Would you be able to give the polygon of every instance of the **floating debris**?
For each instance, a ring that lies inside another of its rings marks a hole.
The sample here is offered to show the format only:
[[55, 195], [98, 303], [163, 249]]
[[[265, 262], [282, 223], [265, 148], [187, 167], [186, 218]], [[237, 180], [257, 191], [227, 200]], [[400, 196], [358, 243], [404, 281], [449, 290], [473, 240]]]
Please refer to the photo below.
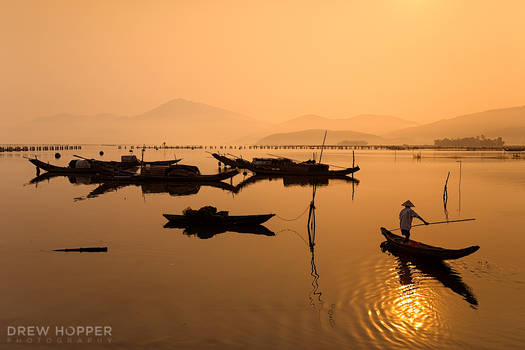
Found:
[[87, 247], [85, 248], [72, 248], [58, 249], [52, 251], [59, 252], [107, 252], [109, 248], [105, 247]]

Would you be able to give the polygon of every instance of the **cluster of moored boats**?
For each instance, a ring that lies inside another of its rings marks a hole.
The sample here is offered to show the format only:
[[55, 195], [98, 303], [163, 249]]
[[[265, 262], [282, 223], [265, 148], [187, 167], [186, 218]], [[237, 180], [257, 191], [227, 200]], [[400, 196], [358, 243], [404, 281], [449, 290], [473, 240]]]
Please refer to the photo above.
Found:
[[178, 164], [181, 159], [143, 162], [138, 160], [135, 156], [122, 156], [121, 161], [105, 161], [80, 157], [69, 162], [68, 166], [63, 167], [44, 162], [36, 158], [30, 158], [29, 161], [36, 166], [38, 173], [41, 169], [51, 173], [57, 173], [70, 175], [83, 174], [95, 174], [109, 178], [132, 181], [156, 180], [163, 181], [221, 181], [232, 177], [239, 173], [239, 169], [249, 170], [257, 175], [292, 176], [315, 177], [342, 177], [354, 173], [359, 170], [359, 166], [337, 170], [331, 170], [329, 165], [310, 160], [302, 162], [295, 161], [291, 159], [282, 157], [270, 158], [254, 158], [250, 161], [213, 153], [212, 156], [231, 168], [216, 174], [207, 175], [201, 174], [198, 166]]
[[[143, 162], [137, 159], [134, 155], [121, 157], [121, 161], [105, 161], [85, 158], [77, 156], [65, 167], [53, 165], [34, 158], [28, 160], [37, 167], [37, 174], [42, 169], [50, 175], [66, 175], [70, 176], [95, 175], [98, 182], [102, 183], [101, 188], [96, 190], [100, 192], [132, 184], [164, 184], [176, 182], [181, 183], [217, 184], [216, 187], [225, 187], [234, 192], [251, 182], [270, 177], [282, 177], [286, 185], [286, 180], [301, 183], [321, 184], [329, 178], [346, 179], [357, 182], [353, 177], [354, 173], [360, 170], [359, 166], [332, 170], [329, 165], [312, 160], [298, 161], [283, 157], [263, 158], [254, 158], [250, 161], [237, 157], [212, 152], [213, 157], [229, 168], [215, 174], [207, 175], [201, 174], [197, 166], [180, 164], [181, 159]], [[212, 207], [204, 207], [198, 210], [187, 210], [181, 215], [163, 214], [168, 221], [165, 227], [184, 228], [186, 233], [208, 238], [215, 234], [228, 231], [241, 232], [249, 232], [267, 235], [274, 233], [260, 225], [276, 214], [232, 216], [227, 212], [219, 211]], [[435, 247], [414, 241], [406, 243], [403, 237], [396, 235], [384, 228], [380, 229], [391, 247], [410, 255], [438, 259], [456, 259], [473, 253], [478, 250], [478, 246], [455, 250]], [[255, 174], [238, 188], [222, 182], [238, 174], [240, 170], [250, 171]], [[169, 192], [169, 188], [160, 190]]]
[[[135, 155], [123, 155], [120, 162], [89, 159], [78, 156], [66, 166], [57, 166], [34, 158], [28, 159], [37, 169], [37, 175], [42, 170], [48, 172], [32, 180], [33, 183], [56, 176], [65, 175], [74, 180], [88, 176], [89, 182], [102, 184], [88, 196], [96, 196], [123, 186], [140, 185], [146, 191], [155, 191], [170, 192], [174, 191], [175, 195], [185, 195], [189, 189], [192, 194], [201, 186], [207, 184], [237, 193], [243, 187], [262, 179], [273, 178], [282, 178], [285, 185], [303, 184], [324, 185], [332, 178], [358, 183], [358, 180], [347, 176], [360, 170], [358, 166], [336, 170], [331, 170], [329, 165], [312, 160], [298, 161], [283, 157], [265, 158], [254, 158], [250, 161], [237, 157], [214, 153], [211, 155], [227, 168], [215, 174], [206, 175], [201, 173], [197, 166], [180, 164], [181, 159], [157, 161], [139, 161]], [[276, 214], [231, 216], [228, 212], [210, 210], [210, 206], [197, 210], [189, 210], [181, 215], [163, 214], [169, 220], [165, 227], [184, 228], [186, 234], [195, 234], [202, 238], [208, 238], [215, 234], [228, 231], [261, 234], [270, 236], [275, 234], [261, 225]], [[238, 174], [240, 170], [253, 172], [252, 176], [236, 186], [222, 182]], [[179, 184], [184, 187], [173, 189], [171, 184]], [[197, 187], [189, 187], [189, 184], [197, 184]]]

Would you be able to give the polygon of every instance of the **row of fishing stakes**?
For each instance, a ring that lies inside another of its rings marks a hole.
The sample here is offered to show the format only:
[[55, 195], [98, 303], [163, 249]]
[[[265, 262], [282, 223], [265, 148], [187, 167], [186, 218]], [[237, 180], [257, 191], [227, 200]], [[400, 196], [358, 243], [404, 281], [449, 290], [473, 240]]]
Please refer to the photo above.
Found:
[[14, 146], [0, 146], [0, 152], [17, 152], [40, 151], [47, 151], [68, 150], [79, 150], [83, 147], [79, 145], [34, 145], [30, 146], [20, 145]]
[[[305, 145], [169, 145], [164, 144], [160, 145], [148, 145], [144, 146], [140, 145], [117, 145], [118, 149], [140, 149], [142, 148], [159, 150], [162, 149], [184, 149], [197, 150], [201, 149], [218, 150], [222, 149], [239, 150], [245, 149], [262, 150], [319, 150], [323, 148], [323, 146], [319, 144]], [[495, 150], [504, 151], [504, 148], [492, 148], [454, 147], [440, 147], [433, 145], [324, 145], [324, 149], [337, 150], [424, 150], [432, 149], [441, 150]]]

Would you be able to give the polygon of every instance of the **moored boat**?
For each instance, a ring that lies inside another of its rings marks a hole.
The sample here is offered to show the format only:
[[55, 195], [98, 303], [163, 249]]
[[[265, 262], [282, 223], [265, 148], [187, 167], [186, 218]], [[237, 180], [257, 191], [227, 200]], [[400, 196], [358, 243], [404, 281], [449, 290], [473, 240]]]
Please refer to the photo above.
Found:
[[342, 176], [352, 174], [360, 170], [359, 166], [345, 168], [338, 170], [330, 170], [328, 164], [324, 164], [311, 160], [300, 162], [287, 158], [282, 157], [274, 158], [253, 158], [251, 162], [240, 158], [230, 158], [224, 155], [214, 153], [211, 155], [221, 162], [229, 166], [238, 168], [247, 169], [259, 175], [292, 176], [314, 176], [318, 177], [329, 176], [327, 177]]
[[392, 246], [392, 247], [401, 251], [407, 254], [417, 256], [423, 258], [444, 260], [457, 259], [471, 254], [479, 250], [480, 246], [472, 246], [461, 249], [447, 249], [433, 246], [411, 240], [405, 243], [405, 238], [395, 234], [383, 227], [380, 228], [383, 235]]
[[[111, 173], [136, 169], [142, 164], [135, 156], [122, 156], [122, 162], [114, 161], [103, 161], [91, 159], [79, 159], [70, 161], [67, 167], [58, 166], [47, 163], [35, 158], [30, 158], [29, 161], [38, 168], [53, 173], [77, 174], [96, 173]], [[182, 159], [174, 159], [171, 160], [143, 162], [142, 165], [153, 166], [169, 166], [177, 163]]]
[[84, 166], [76, 168], [77, 167], [64, 167], [58, 166], [43, 162], [36, 158], [30, 158], [29, 161], [38, 168], [46, 171], [50, 173], [78, 174], [96, 173], [100, 172], [100, 168], [89, 166], [84, 167]]
[[238, 226], [259, 225], [267, 221], [276, 214], [245, 215], [229, 215], [229, 213], [225, 211], [217, 211], [216, 208], [207, 206], [198, 210], [194, 210], [187, 208], [182, 215], [172, 214], [162, 214], [172, 224], [201, 226], [214, 225]]
[[140, 174], [128, 176], [120, 176], [115, 178], [121, 179], [151, 181], [181, 181], [190, 182], [195, 181], [199, 182], [214, 181], [220, 181], [231, 178], [239, 173], [237, 169], [232, 169], [215, 174], [205, 175], [201, 174], [198, 167], [189, 165], [180, 165], [163, 166], [145, 166], [141, 168]]

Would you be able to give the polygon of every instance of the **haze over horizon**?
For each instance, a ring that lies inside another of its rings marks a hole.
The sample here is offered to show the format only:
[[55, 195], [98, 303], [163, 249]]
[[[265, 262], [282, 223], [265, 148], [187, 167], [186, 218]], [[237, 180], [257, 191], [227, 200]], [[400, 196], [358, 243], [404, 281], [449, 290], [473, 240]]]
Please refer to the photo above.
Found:
[[4, 49], [0, 61], [3, 83], [0, 87], [0, 120], [6, 124], [62, 113], [89, 115], [108, 113], [119, 115], [138, 115], [174, 98], [182, 98], [219, 107], [269, 122], [279, 122], [309, 113], [334, 118], [345, 118], [363, 114], [392, 115], [421, 124], [470, 113], [525, 104], [525, 56], [523, 15], [525, 3], [517, 1], [491, 2], [462, 1], [458, 2], [404, 0], [392, 2], [376, 1], [272, 1], [261, 3], [240, 1], [202, 2], [157, 1], [149, 2], [20, 1], [3, 4], [0, 13], [1, 35]]

